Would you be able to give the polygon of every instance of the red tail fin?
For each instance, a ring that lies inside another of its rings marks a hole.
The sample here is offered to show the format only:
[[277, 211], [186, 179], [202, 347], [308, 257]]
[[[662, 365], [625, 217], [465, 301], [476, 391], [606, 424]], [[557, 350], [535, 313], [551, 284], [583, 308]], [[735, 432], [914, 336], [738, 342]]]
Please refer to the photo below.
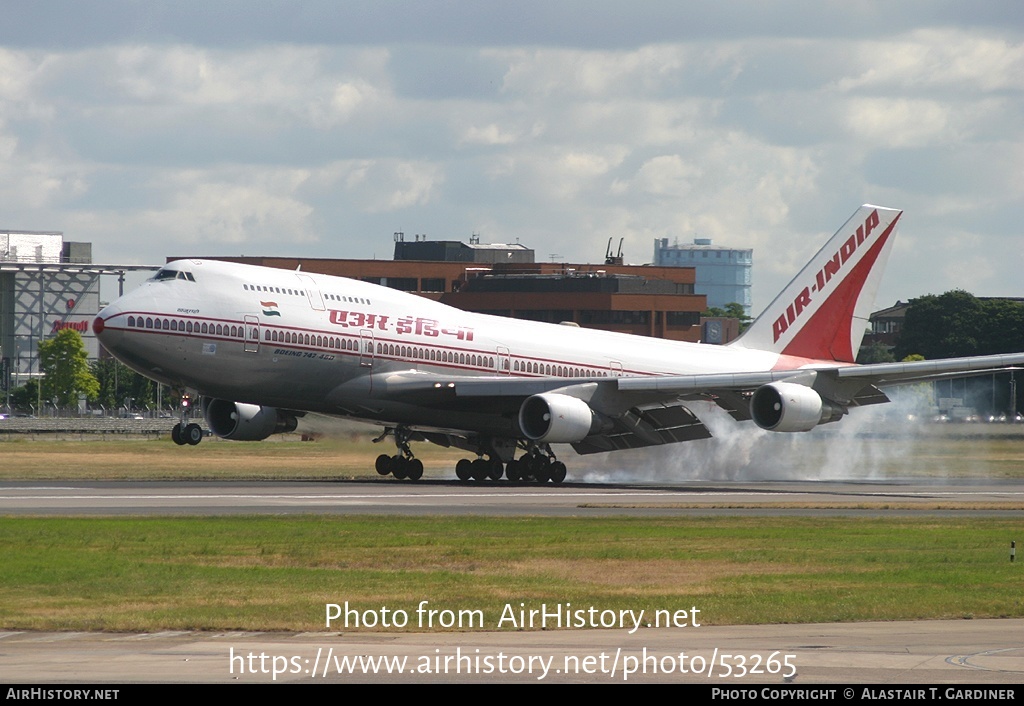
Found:
[[864, 205], [849, 219], [733, 345], [799, 357], [852, 363], [857, 355], [877, 289], [891, 246], [896, 225], [902, 211], [869, 205]]

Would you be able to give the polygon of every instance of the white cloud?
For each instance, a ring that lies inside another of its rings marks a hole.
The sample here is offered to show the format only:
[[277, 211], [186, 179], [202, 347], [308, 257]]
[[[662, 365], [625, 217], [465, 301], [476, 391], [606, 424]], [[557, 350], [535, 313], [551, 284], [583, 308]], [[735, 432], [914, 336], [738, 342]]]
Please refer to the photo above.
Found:
[[[271, 184], [248, 184], [199, 181], [188, 185], [177, 193], [174, 203], [167, 208], [148, 214], [166, 223], [174, 223], [176, 231], [185, 239], [204, 244], [213, 243], [241, 243], [282, 239], [292, 242], [300, 242], [311, 238], [306, 222], [313, 209], [286, 190], [279, 190]], [[290, 175], [284, 181], [293, 181], [297, 175]]]
[[[521, 153], [505, 166], [505, 175], [514, 177], [519, 189], [531, 199], [543, 203], [546, 207], [567, 208], [586, 193], [603, 192], [607, 190], [606, 178], [613, 169], [622, 163], [628, 152], [624, 147], [613, 145], [599, 150], [573, 149], [568, 147], [536, 148]], [[571, 205], [578, 208], [586, 200]]]
[[[99, 259], [158, 263], [165, 255], [194, 253], [220, 254], [223, 246], [229, 246], [232, 253], [237, 246], [307, 242], [318, 238], [308, 223], [314, 209], [297, 194], [310, 175], [302, 170], [222, 170], [181, 170], [158, 174], [148, 187], [166, 196], [163, 202], [142, 208], [108, 209], [79, 209], [65, 216], [65, 233], [71, 239], [104, 240], [108, 245], [107, 255], [99, 254]], [[149, 252], [155, 244], [157, 253]]]
[[391, 188], [378, 191], [378, 198], [371, 200], [367, 209], [371, 211], [391, 211], [430, 203], [443, 179], [442, 169], [436, 165], [402, 162], [391, 166]]
[[682, 196], [687, 195], [692, 189], [695, 181], [702, 175], [702, 171], [698, 165], [685, 162], [680, 156], [676, 155], [663, 155], [647, 160], [638, 171], [635, 182], [637, 187], [649, 193], [661, 195]]
[[160, 124], [189, 121], [188, 129], [203, 129], [216, 116], [230, 115], [240, 125], [252, 120], [253, 111], [272, 111], [284, 119], [306, 123], [318, 129], [330, 128], [346, 121], [361, 110], [374, 109], [389, 98], [388, 71], [389, 52], [381, 48], [344, 50], [284, 45], [266, 45], [253, 49], [231, 51], [190, 46], [121, 45], [31, 56], [0, 50], [0, 101], [16, 100], [49, 106], [49, 116], [67, 118], [67, 112], [76, 111], [87, 119], [101, 113], [104, 120], [126, 120], [146, 116], [145, 121]]
[[982, 34], [975, 30], [962, 30], [950, 28], [929, 28], [911, 32], [903, 36], [884, 40], [859, 43], [858, 57], [861, 67], [859, 74], [841, 79], [835, 84], [843, 91], [898, 88], [917, 92], [923, 89], [938, 88], [966, 91], [970, 93], [1006, 90], [1021, 90], [1024, 86], [1024, 44], [1012, 42], [1002, 37]]
[[510, 145], [517, 141], [518, 135], [512, 131], [505, 131], [498, 125], [494, 123], [489, 124], [481, 127], [472, 126], [466, 129], [460, 140], [460, 144], [495, 145]]
[[551, 49], [487, 50], [484, 55], [506, 61], [509, 66], [503, 81], [503, 91], [512, 96], [540, 95], [581, 96], [605, 98], [611, 95], [626, 96], [658, 91], [671, 84], [686, 62], [687, 50], [679, 45], [650, 45], [631, 51], [591, 51], [564, 49]]
[[[854, 30], [834, 21], [829, 37], [740, 24], [714, 35], [694, 29], [675, 41], [617, 39], [617, 43], [542, 41], [525, 23], [514, 41], [498, 31], [472, 44], [384, 41], [334, 45], [322, 37], [255, 38], [218, 45], [214, 39], [157, 43], [136, 37], [45, 49], [0, 48], [0, 185], [8, 218], [29, 229], [64, 229], [70, 238], [94, 240], [97, 258], [132, 252], [158, 262], [172, 244], [289, 249], [330, 256], [329, 236], [345, 231], [347, 254], [376, 253], [376, 238], [397, 229], [456, 235], [482, 229], [485, 236], [520, 242], [574, 260], [599, 259], [609, 238], [625, 237], [627, 258], [644, 262], [654, 237], [712, 236], [719, 244], [755, 248], [755, 298], [761, 305], [860, 202], [880, 201], [906, 207], [920, 231], [938, 237], [963, 230], [968, 220], [986, 243], [1018, 236], [1024, 189], [1023, 44], [1013, 28], [960, 27], [927, 18], [907, 21], [890, 35], [860, 18]], [[949, 279], [939, 253], [928, 263], [928, 275]], [[1019, 289], [1001, 263], [990, 273]], [[821, 9], [814, 16], [822, 22], [839, 10]]]
[[849, 101], [845, 106], [844, 115], [845, 126], [854, 136], [868, 143], [889, 147], [915, 147], [929, 144], [948, 137], [949, 117], [947, 109], [935, 101], [897, 98], [860, 98]]
[[24, 101], [28, 94], [31, 83], [37, 67], [37, 63], [32, 61], [26, 53], [0, 48], [0, 100], [4, 103]]
[[388, 213], [418, 206], [425, 206], [435, 199], [445, 179], [442, 166], [430, 163], [395, 160], [346, 160], [333, 163], [315, 173], [316, 188], [322, 192], [331, 190], [332, 186], [341, 190], [340, 194], [351, 209], [368, 214]]
[[[6, 129], [0, 120], [0, 192], [3, 196], [5, 218], [22, 218], [34, 211], [57, 207], [85, 194], [88, 189], [89, 170], [79, 164], [69, 164], [31, 149], [26, 150], [14, 132]], [[21, 225], [26, 228], [43, 230], [47, 228]]]
[[385, 98], [381, 90], [362, 80], [355, 80], [339, 83], [331, 93], [322, 96], [311, 96], [306, 99], [308, 113], [311, 123], [319, 129], [329, 129], [347, 121], [360, 110], [373, 110], [374, 105]]

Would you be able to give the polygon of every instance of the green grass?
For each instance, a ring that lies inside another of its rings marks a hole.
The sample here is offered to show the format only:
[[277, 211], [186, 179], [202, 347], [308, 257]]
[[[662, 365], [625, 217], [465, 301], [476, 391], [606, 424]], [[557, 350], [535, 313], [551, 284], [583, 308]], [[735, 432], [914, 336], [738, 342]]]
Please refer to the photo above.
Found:
[[1020, 534], [1020, 523], [1009, 520], [947, 518], [917, 519], [694, 518], [666, 519], [319, 517], [258, 517], [218, 518], [0, 518], [0, 628], [52, 630], [324, 630], [324, 604], [348, 602], [360, 610], [403, 609], [411, 614], [422, 599], [434, 608], [483, 610], [486, 628], [494, 628], [505, 604], [571, 603], [578, 608], [668, 610], [699, 608], [704, 625], [1024, 616], [1021, 565], [1008, 563], [1009, 542]]
[[[196, 447], [178, 447], [168, 438], [134, 440], [96, 436], [94, 440], [27, 439], [15, 434], [0, 434], [0, 480], [313, 480], [377, 478], [373, 464], [378, 454], [395, 454], [395, 445], [390, 437], [380, 444], [370, 443], [370, 431], [327, 434], [311, 442], [296, 441], [297, 435], [277, 436], [262, 442], [231, 442], [209, 437]], [[833, 468], [840, 459], [836, 455], [837, 438], [844, 438], [854, 459], [849, 462], [851, 477], [951, 477], [1024, 479], [1024, 425], [931, 425], [905, 437], [836, 438], [826, 427], [820, 436], [776, 435], [762, 441], [756, 454], [768, 454], [767, 468], [785, 466], [774, 474], [784, 477], [818, 477], [822, 468]], [[456, 460], [473, 454], [416, 442], [414, 452], [425, 464], [427, 478], [453, 479]], [[596, 461], [605, 467], [615, 463], [616, 456], [579, 457], [564, 448], [556, 449], [569, 466], [570, 480], [587, 471]], [[714, 440], [680, 445], [678, 450], [715, 455], [731, 453], [723, 441]], [[743, 453], [737, 453], [737, 469], [747, 463]]]
[[[290, 441], [238, 442], [207, 438], [197, 446], [178, 447], [169, 439], [31, 440], [0, 436], [0, 480], [327, 480], [377, 477], [373, 463], [379, 453], [395, 454], [395, 446], [391, 439], [373, 445], [366, 434], [348, 439], [321, 439], [314, 442]], [[455, 461], [465, 453], [420, 443], [416, 451], [430, 473], [452, 478]]]

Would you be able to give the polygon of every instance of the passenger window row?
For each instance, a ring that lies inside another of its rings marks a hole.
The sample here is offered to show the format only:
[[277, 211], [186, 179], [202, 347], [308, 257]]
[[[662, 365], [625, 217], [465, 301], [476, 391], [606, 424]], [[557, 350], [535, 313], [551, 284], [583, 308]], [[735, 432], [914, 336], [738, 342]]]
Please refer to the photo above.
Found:
[[134, 328], [194, 333], [240, 338], [244, 338], [244, 326], [219, 324], [153, 317], [129, 316], [127, 322], [129, 327]]
[[[496, 357], [488, 355], [452, 351], [430, 347], [400, 345], [378, 342], [376, 346], [376, 353], [381, 356], [398, 360], [419, 360], [460, 365], [490, 370], [496, 370]], [[128, 327], [135, 328], [203, 334], [245, 339], [245, 326], [152, 317], [128, 316]], [[264, 342], [301, 345], [333, 350], [359, 352], [358, 339], [278, 330], [264, 326]], [[508, 371], [562, 377], [607, 377], [609, 372], [581, 367], [568, 366], [515, 359], [510, 368], [509, 357], [502, 358], [502, 369]], [[373, 353], [373, 341], [365, 340], [363, 353]], [[256, 326], [251, 328], [254, 339], [258, 334]]]
[[[283, 287], [263, 285], [243, 284], [243, 289], [246, 291], [297, 296], [306, 296], [306, 292], [302, 290]], [[357, 303], [370, 305], [371, 301], [365, 298], [339, 295], [331, 293], [325, 293], [324, 297], [329, 300], [334, 301], [352, 303]]]

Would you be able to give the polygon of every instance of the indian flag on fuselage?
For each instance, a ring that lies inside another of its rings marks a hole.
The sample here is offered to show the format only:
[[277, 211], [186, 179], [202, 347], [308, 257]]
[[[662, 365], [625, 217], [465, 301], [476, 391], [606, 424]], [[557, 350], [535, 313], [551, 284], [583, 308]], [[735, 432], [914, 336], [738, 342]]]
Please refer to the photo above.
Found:
[[263, 316], [281, 316], [277, 303], [272, 301], [260, 301], [260, 303], [263, 308]]

